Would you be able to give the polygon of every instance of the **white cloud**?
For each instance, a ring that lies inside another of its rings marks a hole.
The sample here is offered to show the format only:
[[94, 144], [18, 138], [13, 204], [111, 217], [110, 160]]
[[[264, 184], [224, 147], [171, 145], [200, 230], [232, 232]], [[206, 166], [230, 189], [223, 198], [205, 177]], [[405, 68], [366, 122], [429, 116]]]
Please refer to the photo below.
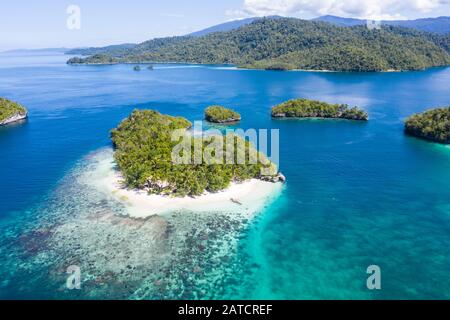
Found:
[[397, 19], [421, 16], [428, 13], [437, 13], [442, 11], [442, 15], [446, 15], [450, 14], [450, 0], [244, 0], [243, 8], [239, 9], [229, 10], [225, 13], [230, 16], [240, 17], [253, 16], [267, 16], [271, 15], [298, 16], [302, 17], [306, 16], [333, 15], [370, 19]]

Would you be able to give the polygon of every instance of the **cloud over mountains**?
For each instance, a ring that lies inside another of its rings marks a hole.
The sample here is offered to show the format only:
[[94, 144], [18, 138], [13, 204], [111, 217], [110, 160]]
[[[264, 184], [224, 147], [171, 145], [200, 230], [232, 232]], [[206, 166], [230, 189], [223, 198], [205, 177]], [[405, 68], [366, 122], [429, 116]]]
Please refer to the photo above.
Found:
[[243, 6], [238, 9], [230, 10], [226, 13], [230, 16], [238, 16], [242, 17], [253, 16], [268, 16], [272, 15], [295, 16], [311, 16], [332, 15], [371, 19], [398, 19], [416, 17], [426, 14], [450, 15], [450, 0], [244, 0]]

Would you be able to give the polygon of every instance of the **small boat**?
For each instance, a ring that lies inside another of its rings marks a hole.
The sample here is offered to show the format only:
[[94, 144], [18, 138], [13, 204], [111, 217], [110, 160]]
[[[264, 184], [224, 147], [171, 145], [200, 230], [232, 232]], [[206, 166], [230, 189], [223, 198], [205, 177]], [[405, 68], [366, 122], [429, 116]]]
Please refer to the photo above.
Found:
[[154, 70], [154, 66], [153, 65], [149, 65], [148, 68], [148, 70]]
[[135, 66], [134, 69], [134, 71], [141, 71], [141, 70], [140, 66]]
[[242, 205], [242, 203], [236, 199], [232, 198], [230, 200], [234, 203], [240, 205]]

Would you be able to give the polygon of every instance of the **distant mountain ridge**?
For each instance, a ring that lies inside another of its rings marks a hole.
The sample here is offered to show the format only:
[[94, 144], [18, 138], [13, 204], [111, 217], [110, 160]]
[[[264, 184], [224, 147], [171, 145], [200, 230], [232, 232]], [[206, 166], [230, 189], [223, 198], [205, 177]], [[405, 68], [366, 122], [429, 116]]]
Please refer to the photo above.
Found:
[[[414, 29], [422, 31], [444, 34], [450, 34], [450, 16], [440, 16], [442, 17], [430, 18], [426, 18], [411, 20], [384, 20], [380, 21], [382, 24], [402, 27]], [[263, 17], [253, 17], [245, 19], [236, 20], [213, 26], [190, 34], [188, 36], [203, 36], [215, 32], [226, 32], [254, 22]], [[327, 15], [311, 19], [311, 21], [321, 21], [331, 23], [340, 26], [351, 26], [364, 25], [368, 22], [366, 19], [348, 18], [330, 15]], [[264, 18], [276, 19], [283, 18], [282, 16], [268, 16]]]
[[[235, 20], [216, 25], [191, 33], [185, 36], [199, 37], [207, 35], [211, 33], [220, 32], [227, 32], [252, 23], [257, 20], [263, 17], [253, 17], [250, 18]], [[103, 47], [99, 47], [81, 48], [71, 49], [66, 52], [67, 54], [80, 55], [87, 55], [104, 54], [106, 53], [116, 55], [120, 55], [124, 51], [132, 48], [138, 46], [138, 44], [125, 43], [125, 44], [114, 45]], [[279, 16], [271, 16], [269, 17], [274, 19], [283, 17]]]
[[[382, 21], [382, 24], [387, 25], [392, 25], [441, 34], [450, 34], [450, 17], [443, 16], [443, 17], [412, 20]], [[250, 24], [263, 18], [278, 19], [284, 18], [280, 16], [270, 16], [268, 17], [255, 17], [231, 21], [217, 25], [188, 34], [187, 36], [200, 37], [217, 32], [227, 32]], [[139, 44], [126, 43], [124, 44], [114, 45], [103, 47], [79, 48], [68, 50], [66, 54], [81, 55], [108, 54], [116, 56], [119, 56], [128, 50], [137, 46]], [[330, 23], [339, 26], [348, 27], [362, 25], [366, 25], [366, 20], [351, 18], [345, 18], [331, 15], [327, 15], [310, 20], [313, 21], [320, 21]]]
[[[207, 35], [211, 33], [218, 32], [227, 32], [252, 23], [258, 20], [258, 19], [262, 19], [262, 17], [252, 17], [250, 18], [235, 20], [220, 24], [195, 32], [188, 34], [188, 36], [200, 37], [201, 36]], [[282, 18], [284, 17], [278, 16], [267, 16], [266, 18], [277, 19]]]
[[254, 17], [250, 18], [238, 20], [235, 20], [216, 25], [205, 29], [188, 34], [188, 36], [200, 37], [211, 33], [218, 32], [224, 32], [239, 28], [239, 27], [252, 23], [259, 18], [257, 17]]
[[[441, 34], [450, 34], [450, 17], [446, 16], [440, 16], [442, 17], [430, 18], [425, 18], [413, 20], [386, 20], [380, 21], [382, 25], [388, 25], [414, 29], [429, 32]], [[348, 27], [350, 26], [365, 25], [367, 20], [351, 18], [346, 18], [330, 15], [326, 15], [313, 19], [313, 21], [321, 21], [330, 23], [334, 24], [338, 26], [344, 26]]]
[[107, 53], [114, 55], [119, 55], [124, 53], [128, 50], [133, 48], [138, 44], [127, 43], [123, 43], [125, 44], [112, 45], [104, 47], [77, 48], [73, 49], [72, 49], [66, 52], [66, 54], [77, 55], [91, 55], [98, 54]]

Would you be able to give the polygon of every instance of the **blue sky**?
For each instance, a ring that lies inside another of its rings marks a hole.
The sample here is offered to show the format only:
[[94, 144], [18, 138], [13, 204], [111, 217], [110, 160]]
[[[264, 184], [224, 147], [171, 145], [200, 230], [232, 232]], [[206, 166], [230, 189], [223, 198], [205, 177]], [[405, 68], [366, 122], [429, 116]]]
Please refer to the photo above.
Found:
[[[0, 4], [0, 50], [23, 48], [64, 47], [95, 46], [128, 42], [140, 42], [156, 37], [187, 34], [225, 21], [252, 16], [260, 16], [276, 14], [304, 18], [310, 18], [326, 14], [333, 14], [347, 17], [397, 19], [431, 17], [450, 14], [450, 0], [228, 0], [224, 1], [206, 0], [167, 0], [163, 1], [149, 0], [129, 0], [125, 1], [87, 0], [41, 0], [37, 1], [21, 0], [5, 1]], [[71, 30], [67, 28], [67, 7], [73, 4], [81, 8], [81, 30]]]

